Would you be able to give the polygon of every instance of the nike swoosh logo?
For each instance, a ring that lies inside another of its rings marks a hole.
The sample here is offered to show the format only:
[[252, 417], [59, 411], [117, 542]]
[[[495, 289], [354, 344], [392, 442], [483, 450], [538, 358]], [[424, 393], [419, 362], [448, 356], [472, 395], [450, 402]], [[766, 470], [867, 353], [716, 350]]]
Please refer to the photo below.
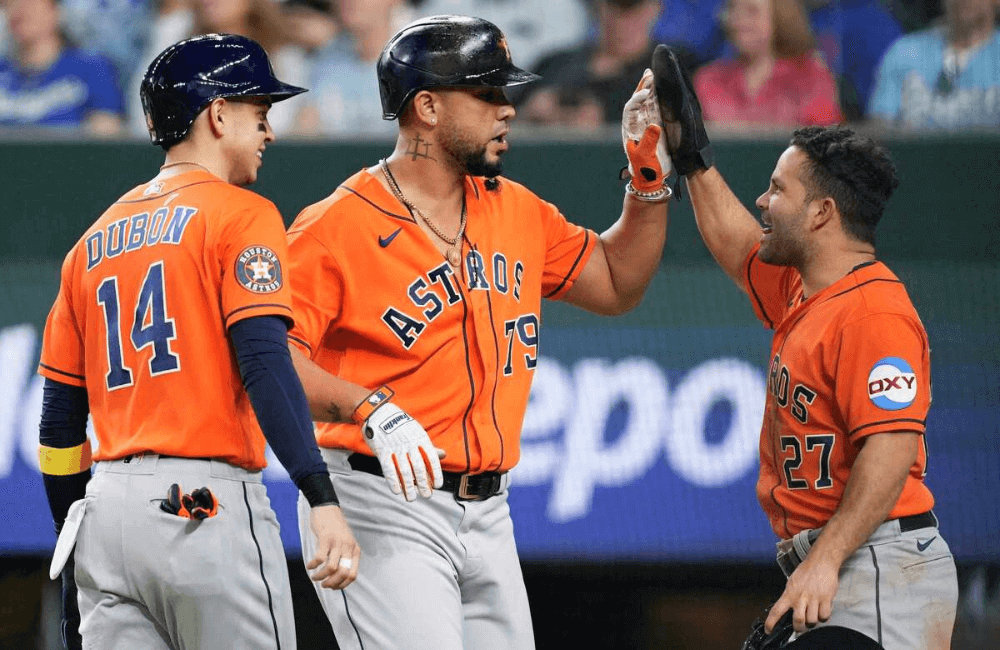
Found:
[[917, 539], [917, 545], [918, 551], [922, 552], [925, 551], [936, 538], [936, 536], [925, 542], [921, 542]]
[[388, 247], [390, 244], [399, 233], [403, 229], [398, 227], [398, 229], [386, 237], [379, 236], [378, 240], [381, 247], [384, 248]]

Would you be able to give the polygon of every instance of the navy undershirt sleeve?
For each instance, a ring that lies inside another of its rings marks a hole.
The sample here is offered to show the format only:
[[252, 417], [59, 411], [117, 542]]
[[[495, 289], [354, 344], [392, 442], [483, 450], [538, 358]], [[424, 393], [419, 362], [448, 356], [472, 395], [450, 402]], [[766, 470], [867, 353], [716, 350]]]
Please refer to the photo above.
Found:
[[[43, 388], [43, 397], [41, 419], [39, 425], [39, 441], [42, 446], [62, 449], [80, 446], [87, 440], [86, 427], [89, 410], [88, 396], [85, 388], [73, 386], [45, 377]], [[70, 475], [41, 475], [57, 533], [60, 531], [71, 504], [84, 497], [91, 472], [89, 468], [82, 472]]]
[[325, 463], [318, 450], [307, 400], [293, 365], [288, 347], [286, 321], [277, 316], [258, 316], [239, 321], [229, 328], [243, 382], [265, 437], [293, 481], [313, 506], [337, 502]]

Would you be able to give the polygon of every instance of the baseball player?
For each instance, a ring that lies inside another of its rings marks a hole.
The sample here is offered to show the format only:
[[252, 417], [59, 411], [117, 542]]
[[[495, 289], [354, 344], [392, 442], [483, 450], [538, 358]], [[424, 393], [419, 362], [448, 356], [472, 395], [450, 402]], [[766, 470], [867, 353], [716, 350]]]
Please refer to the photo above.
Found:
[[[636, 305], [657, 268], [665, 240], [669, 165], [648, 72], [623, 114], [624, 144], [633, 173], [618, 222], [602, 235], [569, 223], [556, 208], [500, 174], [514, 112], [503, 88], [537, 78], [513, 65], [503, 34], [492, 22], [461, 16], [435, 16], [409, 24], [390, 39], [377, 64], [384, 118], [399, 120], [399, 136], [393, 154], [346, 180], [327, 199], [306, 208], [288, 230], [296, 324], [290, 334], [294, 359], [312, 409], [324, 458], [345, 504], [344, 514], [369, 557], [354, 583], [340, 594], [319, 593], [341, 648], [428, 650], [488, 649], [522, 650], [534, 647], [529, 611], [507, 503], [510, 470], [519, 460], [519, 434], [539, 353], [541, 299], [562, 300], [601, 314], [620, 314]], [[300, 524], [305, 558], [313, 554], [314, 535]]]
[[[63, 263], [60, 291], [47, 320], [39, 371], [45, 378], [39, 462], [59, 536], [50, 575], [64, 573], [67, 645], [81, 647], [74, 616], [79, 605], [79, 633], [86, 648], [295, 648], [295, 632], [288, 575], [277, 523], [261, 480], [267, 439], [308, 503], [307, 526], [317, 540], [308, 564], [318, 585], [339, 589], [355, 578], [360, 556], [314, 439], [306, 400], [288, 354], [287, 329], [292, 322], [286, 236], [274, 204], [240, 187], [255, 182], [266, 146], [275, 139], [266, 117], [271, 104], [305, 91], [276, 80], [263, 48], [241, 36], [207, 34], [170, 46], [150, 64], [140, 90], [153, 142], [167, 151], [160, 174], [123, 195], [83, 234]], [[88, 412], [92, 417], [98, 445], [92, 453], [85, 429]]]
[[767, 190], [756, 200], [761, 226], [739, 202], [714, 166], [696, 95], [674, 53], [663, 46], [654, 53], [654, 72], [670, 153], [678, 173], [686, 176], [699, 230], [718, 263], [749, 297], [756, 316], [774, 332], [761, 437], [757, 496], [780, 542], [777, 559], [789, 581], [764, 623], [768, 633], [790, 607], [797, 633], [825, 623], [863, 633], [889, 650], [944, 650], [949, 648], [957, 602], [956, 566], [931, 509], [935, 501], [923, 480], [927, 467], [925, 424], [931, 399], [929, 347], [926, 333], [901, 281], [877, 258], [873, 234], [898, 181], [895, 168], [885, 150], [847, 128], [806, 128], [796, 131], [773, 171]]

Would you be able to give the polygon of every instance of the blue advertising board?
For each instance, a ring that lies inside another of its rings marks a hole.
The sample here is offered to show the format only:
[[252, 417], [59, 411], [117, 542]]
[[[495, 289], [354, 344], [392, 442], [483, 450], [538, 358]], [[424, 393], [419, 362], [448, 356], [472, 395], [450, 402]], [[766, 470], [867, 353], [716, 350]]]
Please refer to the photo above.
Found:
[[[769, 331], [752, 324], [676, 327], [586, 321], [577, 325], [557, 315], [546, 328], [523, 432], [521, 461], [514, 471], [510, 499], [519, 549], [523, 559], [693, 561], [732, 560], [765, 561], [773, 556], [774, 537], [754, 497]], [[943, 532], [959, 560], [1000, 560], [997, 532], [1000, 527], [1000, 458], [996, 438], [1000, 427], [1000, 366], [962, 362], [961, 354], [948, 353], [951, 362], [934, 366], [934, 402], [928, 427], [929, 483], [935, 495]], [[41, 379], [34, 373], [41, 333], [37, 324], [25, 323], [0, 328], [0, 365], [4, 370], [0, 414], [0, 555], [48, 554], [55, 540], [37, 465], [37, 426], [41, 401]], [[294, 487], [272, 455], [265, 478], [289, 554], [299, 553]], [[929, 327], [932, 341], [966, 350], [992, 345], [991, 333], [966, 327]]]

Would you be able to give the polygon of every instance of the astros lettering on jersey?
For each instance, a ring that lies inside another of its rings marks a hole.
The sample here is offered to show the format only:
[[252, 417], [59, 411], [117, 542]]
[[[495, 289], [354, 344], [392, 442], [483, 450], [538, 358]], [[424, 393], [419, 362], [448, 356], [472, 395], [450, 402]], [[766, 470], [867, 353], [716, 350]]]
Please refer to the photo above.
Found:
[[[860, 267], [816, 294], [804, 300], [801, 277], [795, 269], [764, 264], [757, 257], [758, 244], [747, 259], [743, 272], [755, 314], [768, 327], [774, 329], [764, 418], [760, 441], [761, 468], [756, 494], [776, 534], [787, 539], [802, 530], [823, 526], [838, 508], [853, 465], [866, 435], [891, 432], [913, 432], [923, 436], [930, 402], [930, 353], [927, 335], [901, 281], [886, 266], [877, 261]], [[933, 507], [933, 497], [923, 482], [926, 466], [926, 448], [922, 445], [899, 498], [887, 517], [894, 518], [923, 513]]]
[[145, 451], [174, 456], [218, 458], [252, 470], [265, 467], [265, 441], [253, 413], [228, 341], [228, 327], [244, 318], [274, 314], [291, 321], [291, 292], [284, 278], [287, 241], [280, 216], [271, 201], [225, 182], [206, 171], [194, 171], [136, 187], [111, 206], [86, 232], [68, 254], [62, 266], [60, 291], [47, 321], [39, 372], [47, 378], [87, 389], [98, 445], [94, 460], [110, 460]]
[[[555, 206], [546, 203], [519, 184], [503, 179], [495, 190], [487, 190], [483, 178], [466, 178], [467, 223], [461, 272], [451, 266], [401, 203], [365, 169], [347, 180], [330, 197], [304, 210], [289, 229], [290, 272], [295, 276], [294, 301], [296, 324], [289, 337], [323, 368], [345, 380], [373, 389], [386, 384], [395, 391], [394, 401], [425, 428], [435, 445], [447, 452], [442, 468], [458, 472], [506, 471], [519, 460], [519, 438], [538, 354], [541, 298], [559, 299], [572, 286], [596, 245], [596, 233], [567, 222]], [[317, 423], [319, 445], [370, 454], [357, 425]]]

